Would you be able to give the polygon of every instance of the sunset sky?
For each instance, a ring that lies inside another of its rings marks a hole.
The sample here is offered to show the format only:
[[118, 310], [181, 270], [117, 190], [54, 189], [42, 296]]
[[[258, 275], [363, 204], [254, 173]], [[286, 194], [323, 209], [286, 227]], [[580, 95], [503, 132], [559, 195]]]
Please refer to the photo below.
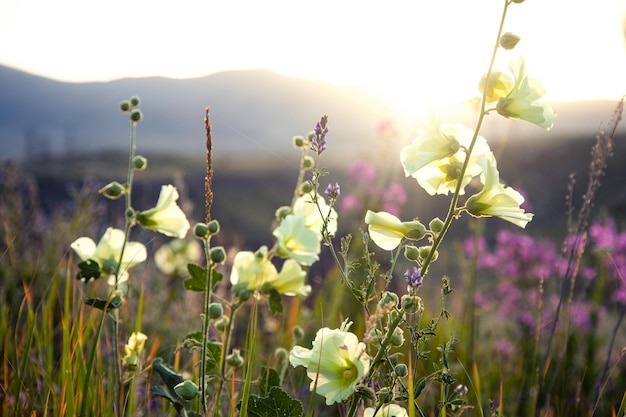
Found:
[[[475, 94], [476, 81], [487, 68], [503, 5], [503, 0], [391, 1], [338, 0], [304, 1], [238, 1], [184, 0], [177, 2], [159, 2], [143, 0], [95, 2], [84, 0], [0, 0], [0, 64], [62, 81], [105, 81], [124, 77], [155, 75], [178, 78], [197, 77], [224, 70], [262, 68], [293, 76], [317, 79], [337, 84], [364, 87], [383, 94], [407, 111], [466, 99]], [[523, 38], [515, 50], [501, 52], [499, 65], [504, 68], [508, 59], [517, 54], [525, 55], [530, 75], [541, 80], [552, 100], [619, 99], [626, 91], [626, 51], [624, 35], [626, 4], [623, 0], [576, 1], [568, 0], [529, 0], [509, 7], [505, 28]]]

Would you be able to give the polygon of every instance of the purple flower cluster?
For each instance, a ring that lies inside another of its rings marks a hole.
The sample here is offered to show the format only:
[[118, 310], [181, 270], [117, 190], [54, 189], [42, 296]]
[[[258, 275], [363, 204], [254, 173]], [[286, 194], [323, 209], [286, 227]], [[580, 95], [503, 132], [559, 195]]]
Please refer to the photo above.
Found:
[[316, 125], [314, 131], [314, 136], [311, 142], [310, 149], [315, 152], [319, 155], [326, 149], [326, 136], [328, 132], [327, 121], [328, 123], [328, 116], [324, 115]]
[[410, 269], [407, 269], [404, 275], [406, 279], [407, 283], [407, 293], [410, 295], [414, 295], [417, 293], [417, 289], [423, 284], [423, 278], [418, 268], [414, 266]]
[[597, 256], [599, 261], [600, 267], [606, 270], [609, 287], [611, 301], [622, 305], [626, 304], [626, 231], [618, 232], [615, 222], [611, 219], [606, 219], [592, 224], [589, 231], [590, 241], [593, 245], [592, 249]]
[[364, 212], [366, 208], [375, 211], [385, 211], [391, 214], [398, 216], [402, 207], [407, 202], [407, 196], [402, 186], [397, 183], [385, 184], [381, 184], [377, 183], [377, 172], [376, 168], [372, 163], [362, 160], [358, 160], [353, 162], [349, 170], [349, 175], [352, 186], [350, 188], [353, 192], [342, 197], [342, 211], [347, 214], [353, 214], [361, 216]]

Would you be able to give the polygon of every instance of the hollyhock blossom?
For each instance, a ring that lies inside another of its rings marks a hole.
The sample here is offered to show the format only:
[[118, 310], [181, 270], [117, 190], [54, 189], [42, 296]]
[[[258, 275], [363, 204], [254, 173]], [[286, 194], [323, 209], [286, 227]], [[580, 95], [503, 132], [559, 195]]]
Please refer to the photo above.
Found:
[[365, 217], [365, 222], [369, 225], [368, 230], [371, 239], [381, 248], [385, 250], [393, 250], [398, 246], [403, 238], [416, 239], [421, 239], [424, 235], [425, 231], [425, 227], [418, 221], [403, 222], [395, 216], [386, 212], [375, 212], [368, 210]]
[[268, 251], [266, 246], [262, 246], [257, 252], [245, 251], [241, 251], [236, 254], [234, 259], [230, 277], [231, 285], [241, 287], [251, 290], [260, 290], [266, 282], [276, 279], [278, 274], [276, 268], [268, 258]]
[[320, 238], [318, 234], [310, 228], [307, 227], [306, 219], [303, 215], [291, 214], [285, 217], [277, 228], [272, 232], [278, 242], [278, 248], [277, 252], [279, 256], [292, 259], [302, 265], [311, 265], [319, 259], [320, 247]]
[[389, 404], [382, 407], [376, 413], [376, 409], [371, 407], [366, 408], [364, 411], [363, 417], [408, 417], [407, 411], [402, 407], [396, 404]]
[[202, 255], [202, 248], [197, 240], [190, 240], [174, 239], [170, 242], [162, 245], [154, 254], [154, 260], [158, 269], [165, 274], [170, 275], [174, 274], [178, 276], [184, 276], [187, 272], [187, 263], [198, 263]]
[[296, 215], [302, 215], [305, 219], [305, 226], [316, 234], [321, 241], [322, 237], [322, 229], [324, 225], [325, 216], [328, 216], [327, 226], [326, 224], [327, 231], [331, 236], [335, 234], [337, 229], [337, 220], [338, 216], [334, 208], [330, 207], [322, 196], [318, 194], [317, 197], [317, 204], [314, 203], [311, 194], [305, 194], [297, 198], [293, 206], [292, 213]]
[[306, 273], [296, 261], [292, 259], [288, 259], [283, 264], [280, 273], [266, 281], [266, 287], [274, 289], [279, 293], [289, 296], [301, 295], [306, 297], [311, 291], [311, 286], [305, 284], [306, 277]]
[[527, 77], [524, 59], [520, 56], [510, 62], [509, 68], [513, 75], [515, 80], [515, 84], [506, 96], [499, 99], [496, 108], [497, 112], [505, 117], [525, 120], [544, 128], [549, 131], [553, 125], [556, 118], [556, 114], [550, 106], [540, 100], [545, 95], [545, 90], [538, 81]]
[[101, 271], [106, 274], [110, 275], [108, 281], [111, 286], [116, 284], [115, 274], [118, 269], [118, 261], [120, 264], [119, 268], [120, 274], [117, 280], [117, 284], [128, 280], [127, 270], [143, 262], [147, 259], [147, 252], [145, 247], [142, 243], [136, 242], [126, 242], [123, 257], [120, 261], [125, 238], [124, 231], [114, 228], [107, 228], [104, 234], [97, 245], [91, 238], [85, 237], [78, 238], [70, 246], [83, 261], [92, 260], [98, 263]]
[[139, 356], [143, 350], [148, 337], [144, 334], [140, 332], [133, 332], [129, 338], [128, 343], [124, 346], [125, 355], [122, 359], [123, 365], [127, 367], [133, 368], [137, 366]]
[[524, 200], [521, 194], [512, 188], [502, 185], [499, 180], [499, 174], [493, 154], [483, 155], [478, 159], [478, 164], [482, 166], [484, 187], [480, 192], [470, 197], [466, 202], [465, 209], [472, 215], [476, 217], [491, 216], [499, 217], [523, 228], [531, 221], [533, 214], [527, 213], [520, 207]]
[[301, 366], [307, 368], [307, 375], [312, 381], [310, 385], [311, 390], [316, 389], [316, 393], [325, 397], [327, 406], [341, 402], [349, 398], [354, 392], [358, 384], [369, 371], [371, 359], [366, 352], [366, 347], [364, 343], [359, 341], [356, 335], [348, 331], [352, 323], [346, 320], [338, 329], [323, 328], [318, 331], [310, 349], [299, 346], [294, 346], [289, 355], [290, 362], [294, 367]]
[[177, 189], [172, 185], [163, 185], [156, 206], [151, 209], [137, 213], [137, 222], [142, 226], [156, 231], [168, 236], [180, 238], [184, 238], [190, 228], [190, 224], [181, 208], [177, 205], [176, 200], [180, 197]]

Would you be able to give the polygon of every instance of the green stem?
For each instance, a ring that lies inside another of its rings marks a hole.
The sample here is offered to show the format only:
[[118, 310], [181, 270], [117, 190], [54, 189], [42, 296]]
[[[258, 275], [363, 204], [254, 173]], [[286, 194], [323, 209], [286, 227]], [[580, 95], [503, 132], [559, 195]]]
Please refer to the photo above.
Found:
[[250, 392], [252, 373], [252, 365], [254, 362], [254, 352], [256, 335], [257, 319], [257, 300], [255, 297], [252, 307], [252, 316], [248, 333], [249, 337], [248, 346], [248, 356], [245, 370], [246, 374], [242, 394], [240, 413], [240, 417], [247, 417], [247, 409]]
[[[464, 176], [469, 164], [469, 160], [479, 134], [486, 113], [486, 99], [489, 82], [486, 81], [482, 94], [480, 111], [472, 139], [470, 145], [466, 151], [466, 156], [463, 164], [452, 200], [441, 232], [435, 238], [433, 242], [432, 248], [422, 265], [421, 273], [424, 277], [437, 249], [441, 243], [454, 217], [458, 215], [459, 210], [457, 206]], [[502, 35], [503, 28], [507, 11], [510, 4], [510, 0], [504, 0], [504, 7], [496, 40], [486, 77], [487, 81], [492, 73], [499, 45], [499, 41]]]
[[210, 238], [205, 239], [205, 254], [207, 261], [206, 275], [204, 293], [204, 311], [202, 334], [202, 340], [200, 379], [201, 394], [200, 398], [201, 402], [201, 407], [203, 414], [206, 414], [206, 356], [208, 341], [209, 315], [209, 308], [212, 295], [212, 269], [210, 258]]

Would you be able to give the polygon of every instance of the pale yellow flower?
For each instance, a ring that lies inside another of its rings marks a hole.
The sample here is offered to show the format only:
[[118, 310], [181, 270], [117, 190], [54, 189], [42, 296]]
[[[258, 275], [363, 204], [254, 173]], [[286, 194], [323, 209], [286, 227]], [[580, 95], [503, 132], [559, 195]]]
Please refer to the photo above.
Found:
[[266, 246], [262, 246], [257, 252], [243, 251], [237, 253], [234, 258], [230, 278], [232, 286], [238, 286], [252, 290], [261, 290], [264, 284], [269, 281], [277, 279], [278, 273], [276, 268], [268, 258], [268, 251]]
[[406, 176], [414, 176], [414, 174], [429, 163], [454, 155], [460, 148], [461, 144], [456, 129], [453, 125], [441, 126], [438, 116], [433, 116], [430, 121], [421, 128], [419, 134], [412, 142], [401, 150], [400, 158]]
[[190, 228], [190, 224], [181, 208], [177, 205], [176, 201], [180, 197], [177, 189], [172, 185], [163, 185], [158, 200], [155, 207], [137, 214], [137, 222], [142, 226], [156, 231], [171, 237], [184, 238]]
[[371, 239], [381, 248], [385, 250], [393, 250], [398, 246], [403, 238], [416, 239], [421, 239], [424, 235], [425, 231], [425, 227], [417, 221], [403, 222], [395, 216], [386, 212], [375, 212], [368, 210], [365, 217], [365, 222], [369, 225], [368, 232]]
[[311, 293], [311, 286], [305, 284], [306, 277], [306, 273], [298, 263], [292, 259], [287, 259], [283, 264], [280, 273], [273, 278], [266, 281], [266, 286], [275, 290], [279, 293], [289, 296], [293, 296], [297, 295], [306, 296]]
[[[439, 194], [447, 194], [455, 191], [462, 167], [467, 154], [466, 150], [471, 144], [474, 134], [473, 129], [460, 125], [440, 125], [438, 134], [430, 129], [429, 134], [434, 137], [442, 137], [454, 141], [456, 151], [444, 154], [443, 150], [448, 149], [447, 145], [442, 148], [442, 152], [438, 154], [438, 158], [430, 160], [436, 153], [423, 152], [414, 146], [419, 137], [410, 145], [404, 148], [401, 154], [402, 163], [407, 176], [412, 176], [430, 195]], [[479, 155], [490, 152], [486, 139], [481, 136], [477, 136], [468, 165], [463, 177], [460, 194], [464, 194], [464, 188], [472, 179], [481, 172], [480, 166], [476, 165], [476, 160]], [[409, 154], [413, 155], [413, 159], [407, 159]]]
[[525, 120], [544, 128], [550, 130], [556, 118], [556, 114], [550, 106], [541, 100], [545, 93], [545, 89], [541, 85], [539, 81], [527, 77], [524, 59], [521, 56], [516, 59], [512, 60], [509, 66], [515, 80], [515, 84], [509, 93], [504, 97], [499, 99], [496, 108], [498, 113], [505, 117]]
[[533, 214], [525, 212], [520, 206], [524, 201], [523, 196], [513, 188], [504, 186], [500, 182], [495, 158], [492, 154], [481, 156], [478, 162], [482, 167], [483, 171], [483, 182], [484, 186], [482, 190], [468, 199], [465, 205], [465, 209], [472, 215], [476, 217], [492, 216], [499, 217], [516, 225], [523, 228], [532, 220]]
[[[490, 75], [486, 93], [486, 102], [494, 102], [508, 95], [514, 86], [515, 84], [514, 80], [505, 73], [498, 71], [493, 71]], [[485, 83], [487, 79], [486, 74], [481, 79], [478, 86], [478, 91], [483, 94], [485, 87]]]
[[302, 265], [311, 265], [319, 259], [320, 247], [320, 241], [317, 234], [312, 230], [306, 227], [306, 220], [304, 216], [300, 215], [290, 214], [285, 217], [277, 228], [273, 231], [273, 235], [277, 238], [278, 244], [278, 251], [279, 256], [292, 259]]
[[338, 216], [335, 210], [327, 204], [323, 196], [317, 194], [317, 204], [314, 203], [311, 194], [305, 194], [297, 198], [293, 206], [292, 213], [296, 215], [302, 215], [305, 219], [305, 226], [315, 232], [319, 239], [322, 240], [322, 230], [326, 216], [328, 216], [327, 229], [328, 233], [332, 236], [336, 233], [337, 227], [337, 220]]
[[380, 408], [377, 413], [374, 408], [369, 407], [364, 410], [363, 417], [408, 417], [407, 411], [402, 407], [396, 404], [389, 404]]
[[356, 335], [348, 331], [352, 323], [346, 320], [339, 329], [322, 328], [318, 332], [310, 350], [300, 346], [294, 346], [290, 353], [290, 363], [294, 366], [304, 366], [307, 370], [307, 376], [311, 379], [310, 390], [316, 389], [316, 393], [325, 397], [327, 406], [341, 402], [349, 398], [354, 392], [357, 386], [369, 371], [371, 359], [366, 352], [366, 347], [364, 343], [359, 341]]
[[196, 239], [192, 240], [174, 239], [169, 242], [160, 246], [158, 250], [154, 253], [154, 261], [159, 270], [165, 274], [169, 275], [184, 276], [187, 272], [187, 263], [198, 263], [202, 255], [202, 248]]
[[144, 334], [140, 332], [133, 332], [129, 338], [128, 343], [124, 346], [125, 351], [125, 355], [122, 359], [123, 365], [128, 367], [133, 368], [137, 366], [139, 356], [143, 350], [148, 337]]
[[142, 243], [127, 241], [124, 250], [123, 258], [120, 260], [121, 253], [124, 243], [125, 235], [124, 231], [114, 228], [107, 228], [104, 234], [97, 245], [91, 238], [85, 237], [78, 238], [70, 246], [83, 261], [90, 259], [98, 263], [102, 273], [110, 276], [108, 280], [110, 285], [115, 285], [115, 274], [118, 268], [118, 262], [120, 262], [120, 275], [117, 282], [120, 283], [128, 280], [127, 270], [143, 262], [147, 259], [147, 252], [145, 247]]

